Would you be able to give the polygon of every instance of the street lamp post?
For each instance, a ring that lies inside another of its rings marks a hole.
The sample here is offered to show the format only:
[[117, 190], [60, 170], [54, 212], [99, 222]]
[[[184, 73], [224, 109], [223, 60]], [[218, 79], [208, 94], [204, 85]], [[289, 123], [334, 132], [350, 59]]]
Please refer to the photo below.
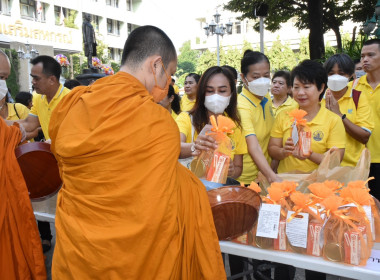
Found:
[[219, 35], [223, 37], [226, 34], [232, 34], [232, 24], [230, 21], [224, 25], [222, 24], [224, 23], [220, 23], [220, 17], [221, 15], [216, 10], [216, 14], [212, 15], [214, 16], [214, 20], [212, 20], [210, 24], [205, 23], [207, 24], [204, 28], [206, 36], [212, 35], [216, 34], [217, 40], [217, 65], [220, 66], [220, 60], [219, 39]]
[[[375, 12], [372, 18], [370, 19], [367, 18], [366, 22], [363, 25], [363, 32], [368, 36], [372, 35], [371, 34], [371, 33], [377, 37], [375, 38], [380, 38], [380, 0], [378, 0], [377, 4], [375, 6]], [[373, 29], [377, 28], [376, 29], [376, 30]], [[373, 30], [373, 34], [372, 32]]]
[[[30, 45], [28, 42], [25, 44], [26, 50], [26, 52], [20, 45], [17, 52], [20, 59], [24, 59], [29, 60], [36, 58], [39, 54], [39, 53], [32, 45], [30, 50]], [[32, 88], [30, 72], [30, 61], [28, 61], [28, 68], [29, 86], [29, 91], [32, 92]]]

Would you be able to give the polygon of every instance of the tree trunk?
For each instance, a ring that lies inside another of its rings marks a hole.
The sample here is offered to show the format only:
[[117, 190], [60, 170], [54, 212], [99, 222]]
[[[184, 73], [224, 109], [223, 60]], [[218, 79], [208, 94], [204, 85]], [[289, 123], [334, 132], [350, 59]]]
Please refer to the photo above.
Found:
[[322, 20], [323, 12], [323, 0], [308, 0], [308, 6], [309, 28], [310, 31], [309, 36], [309, 41], [310, 59], [314, 60], [315, 59], [320, 59], [325, 56], [325, 51], [323, 33], [323, 24]]
[[340, 32], [339, 27], [340, 26], [337, 26], [331, 29], [334, 31], [336, 37], [337, 45], [338, 52], [342, 52], [342, 41]]

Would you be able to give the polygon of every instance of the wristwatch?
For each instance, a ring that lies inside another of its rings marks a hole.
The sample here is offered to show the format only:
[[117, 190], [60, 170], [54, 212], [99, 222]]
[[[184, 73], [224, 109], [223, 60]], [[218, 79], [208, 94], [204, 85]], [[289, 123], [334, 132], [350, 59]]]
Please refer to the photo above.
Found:
[[346, 114], [343, 114], [341, 118], [343, 120], [346, 118]]

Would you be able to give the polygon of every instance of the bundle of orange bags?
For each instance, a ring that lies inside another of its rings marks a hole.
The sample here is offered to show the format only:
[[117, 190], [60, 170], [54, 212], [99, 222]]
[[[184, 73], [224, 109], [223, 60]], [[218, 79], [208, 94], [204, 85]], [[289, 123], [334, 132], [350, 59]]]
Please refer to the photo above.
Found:
[[[294, 252], [323, 258], [330, 261], [346, 263], [352, 265], [365, 265], [370, 255], [374, 241], [380, 242], [380, 220], [379, 211], [367, 186], [368, 180], [350, 182], [345, 186], [337, 181], [326, 181], [322, 183], [314, 183], [308, 186], [309, 194], [302, 193], [296, 190], [297, 183], [286, 181], [279, 183], [272, 183], [262, 197], [263, 203], [276, 204], [281, 206], [277, 238], [271, 238], [256, 236], [258, 223], [248, 232], [232, 241], [243, 244], [255, 246], [259, 248]], [[293, 229], [295, 223], [307, 223], [307, 229], [304, 233], [303, 246], [298, 242], [294, 242], [293, 232], [287, 232], [286, 228]], [[258, 193], [264, 193], [256, 183], [252, 183], [250, 187]]]

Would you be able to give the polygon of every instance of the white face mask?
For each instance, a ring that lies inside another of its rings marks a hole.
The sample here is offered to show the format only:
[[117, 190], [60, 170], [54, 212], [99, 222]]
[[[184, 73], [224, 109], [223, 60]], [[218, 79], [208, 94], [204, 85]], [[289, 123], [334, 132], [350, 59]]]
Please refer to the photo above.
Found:
[[6, 95], [8, 91], [7, 84], [6, 86], [6, 81], [4, 80], [0, 80], [0, 100], [2, 100]]
[[219, 114], [223, 113], [226, 108], [228, 107], [230, 100], [231, 96], [226, 97], [218, 94], [212, 94], [214, 95], [206, 96], [205, 95], [205, 100], [204, 104], [206, 108], [210, 111], [215, 114]]
[[330, 89], [333, 91], [339, 91], [345, 88], [347, 85], [349, 81], [350, 80], [346, 77], [336, 74], [329, 76], [328, 79], [327, 85], [329, 89]]
[[359, 71], [355, 71], [355, 74], [357, 79], [367, 74], [366, 73], [364, 70], [357, 70]]
[[246, 81], [248, 82], [248, 90], [252, 93], [258, 96], [265, 96], [268, 92], [270, 88], [271, 84], [271, 80], [268, 78], [263, 77], [254, 80], [250, 82]]

